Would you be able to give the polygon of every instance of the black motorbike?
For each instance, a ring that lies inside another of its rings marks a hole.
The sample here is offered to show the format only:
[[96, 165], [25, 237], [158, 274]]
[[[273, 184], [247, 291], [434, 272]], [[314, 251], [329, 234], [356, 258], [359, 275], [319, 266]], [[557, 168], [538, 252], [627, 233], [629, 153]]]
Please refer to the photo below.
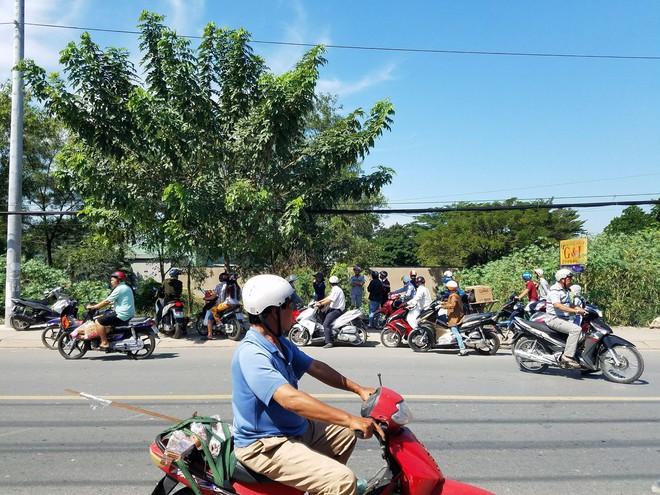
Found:
[[[478, 353], [484, 355], [491, 355], [496, 354], [500, 347], [500, 340], [497, 329], [497, 313], [493, 312], [477, 313], [465, 315], [463, 322], [458, 327], [466, 347], [474, 349]], [[416, 352], [425, 352], [433, 348], [454, 349], [459, 349], [457, 341], [445, 319], [441, 315], [435, 322], [427, 321], [419, 321], [418, 327], [409, 333], [408, 340], [408, 346]]]
[[[241, 341], [249, 328], [249, 324], [245, 318], [240, 303], [229, 307], [220, 313], [218, 323], [211, 317], [213, 321], [213, 335], [225, 335], [230, 339], [236, 341]], [[194, 325], [198, 333], [205, 337], [208, 333], [207, 325], [204, 322], [205, 315], [216, 303], [210, 300], [198, 314]]]
[[[577, 323], [583, 328], [578, 345], [575, 358], [582, 367], [582, 373], [602, 372], [608, 380], [618, 383], [631, 383], [639, 379], [644, 370], [644, 360], [633, 344], [620, 337], [613, 334], [613, 329], [602, 320], [603, 314], [596, 306], [587, 303], [585, 307], [586, 313]], [[527, 321], [517, 316], [513, 321], [517, 331], [512, 346], [512, 352], [521, 370], [532, 373], [542, 373], [550, 367], [568, 368], [561, 358], [565, 348], [567, 335], [551, 329], [543, 322]]]
[[157, 327], [160, 332], [175, 339], [179, 339], [186, 334], [186, 329], [188, 321], [184, 313], [183, 302], [179, 299], [171, 299], [165, 303], [163, 298], [158, 298], [156, 304], [157, 314], [161, 315], [159, 320], [157, 320]]
[[529, 304], [530, 310], [528, 312], [514, 293], [510, 295], [509, 299], [505, 302], [496, 317], [497, 323], [496, 328], [499, 334], [502, 345], [509, 345], [512, 343], [516, 330], [514, 326], [514, 318], [520, 317], [526, 320], [542, 321], [545, 316], [546, 301], [544, 300], [534, 302]]
[[25, 330], [34, 325], [41, 325], [46, 324], [51, 320], [59, 318], [64, 314], [75, 316], [77, 312], [77, 302], [62, 292], [63, 287], [58, 287], [44, 292], [45, 299], [38, 300], [32, 299], [12, 298], [13, 307], [9, 322], [11, 327], [18, 331]]
[[[135, 317], [122, 326], [113, 327], [107, 336], [109, 347], [103, 351], [109, 353], [123, 353], [135, 359], [145, 359], [152, 355], [155, 349], [158, 332], [153, 318], [147, 317]], [[96, 313], [95, 311], [90, 311], [82, 323], [70, 326], [67, 330], [61, 334], [57, 342], [58, 351], [66, 359], [79, 359], [91, 350], [100, 350], [101, 337], [93, 336], [89, 339], [86, 335], [85, 328], [93, 323], [92, 320]]]

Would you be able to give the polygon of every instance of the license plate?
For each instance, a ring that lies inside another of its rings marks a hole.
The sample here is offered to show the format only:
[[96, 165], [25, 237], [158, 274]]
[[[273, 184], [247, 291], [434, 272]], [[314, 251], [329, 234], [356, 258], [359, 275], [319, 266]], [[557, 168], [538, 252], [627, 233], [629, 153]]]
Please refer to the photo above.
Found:
[[236, 319], [238, 320], [242, 320], [244, 319], [244, 315], [241, 313], [236, 313]]
[[177, 318], [183, 318], [184, 314], [182, 311], [174, 311], [174, 317]]

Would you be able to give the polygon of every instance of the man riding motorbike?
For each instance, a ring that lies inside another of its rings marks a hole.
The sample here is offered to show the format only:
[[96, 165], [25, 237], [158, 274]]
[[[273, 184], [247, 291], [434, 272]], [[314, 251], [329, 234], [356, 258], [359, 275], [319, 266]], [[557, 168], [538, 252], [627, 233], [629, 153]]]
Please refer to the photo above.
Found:
[[299, 390], [298, 382], [305, 373], [332, 387], [357, 394], [364, 401], [376, 389], [364, 387], [346, 378], [329, 366], [306, 355], [283, 336], [283, 331], [288, 330], [292, 323], [291, 297], [294, 291], [287, 281], [274, 275], [259, 275], [247, 281], [243, 293], [244, 306], [252, 326], [236, 351], [232, 363], [232, 405], [234, 417], [234, 437], [236, 458], [247, 467], [272, 479], [312, 494], [325, 493], [352, 495], [356, 493], [356, 477], [346, 465], [356, 443], [356, 432], [369, 439], [375, 430], [380, 437], [385, 438], [382, 429], [373, 419], [358, 417], [326, 404]]
[[126, 283], [127, 278], [125, 273], [121, 271], [117, 271], [110, 275], [110, 284], [113, 290], [107, 298], [98, 304], [88, 304], [86, 308], [89, 310], [95, 310], [112, 305], [114, 305], [114, 311], [105, 314], [95, 320], [95, 327], [101, 340], [99, 350], [107, 351], [109, 347], [107, 337], [107, 333], [115, 326], [122, 326], [128, 323], [135, 313], [135, 307], [133, 291]]
[[173, 300], [180, 300], [183, 290], [183, 283], [177, 278], [182, 272], [176, 268], [172, 268], [168, 273], [168, 277], [163, 282], [157, 293], [157, 297], [163, 300], [158, 302], [157, 306], [156, 323], [160, 323], [163, 307]]

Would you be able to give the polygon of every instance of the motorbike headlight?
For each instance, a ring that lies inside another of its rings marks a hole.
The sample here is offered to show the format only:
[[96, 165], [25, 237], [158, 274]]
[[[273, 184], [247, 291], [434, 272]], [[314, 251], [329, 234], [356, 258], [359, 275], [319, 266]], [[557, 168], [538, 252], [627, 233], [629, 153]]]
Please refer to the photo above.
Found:
[[597, 313], [599, 318], [603, 318], [603, 312], [599, 309], [598, 308]]
[[407, 405], [405, 401], [403, 401], [397, 404], [397, 410], [392, 416], [392, 420], [398, 424], [403, 425], [407, 424], [413, 420], [413, 415], [410, 409]]

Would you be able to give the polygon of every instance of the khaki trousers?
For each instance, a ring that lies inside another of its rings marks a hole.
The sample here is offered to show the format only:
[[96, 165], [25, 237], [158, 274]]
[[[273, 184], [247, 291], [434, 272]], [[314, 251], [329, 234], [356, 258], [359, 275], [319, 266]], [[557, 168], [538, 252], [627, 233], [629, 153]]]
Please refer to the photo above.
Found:
[[307, 420], [307, 431], [300, 437], [269, 437], [260, 439], [245, 447], [235, 447], [236, 458], [250, 469], [286, 485], [295, 487], [312, 495], [354, 495], [356, 491], [356, 477], [346, 464], [355, 446], [356, 438], [353, 431], [345, 427]]
[[568, 335], [564, 355], [574, 359], [581, 332], [581, 327], [568, 320], [566, 320], [556, 317], [550, 317], [545, 320], [546, 325], [550, 328], [557, 331]]

